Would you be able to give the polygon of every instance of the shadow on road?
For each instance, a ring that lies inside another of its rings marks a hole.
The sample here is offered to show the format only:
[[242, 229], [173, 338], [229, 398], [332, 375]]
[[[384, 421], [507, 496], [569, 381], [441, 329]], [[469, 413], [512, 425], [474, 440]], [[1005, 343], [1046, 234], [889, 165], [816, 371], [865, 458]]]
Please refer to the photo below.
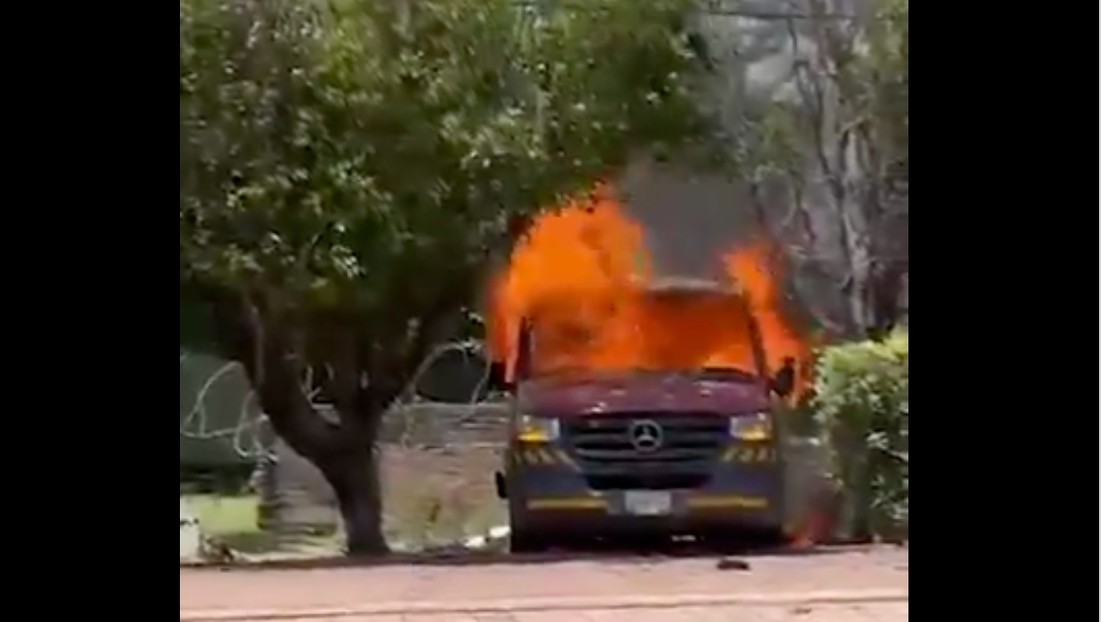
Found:
[[379, 557], [355, 558], [340, 556], [303, 559], [286, 559], [251, 561], [221, 565], [188, 566], [195, 570], [233, 571], [304, 570], [382, 566], [433, 566], [450, 567], [504, 565], [535, 565], [582, 561], [617, 564], [668, 559], [730, 559], [734, 556], [745, 558], [750, 563], [761, 557], [838, 555], [842, 553], [870, 551], [878, 545], [826, 545], [811, 547], [779, 547], [718, 551], [691, 545], [673, 544], [669, 546], [642, 548], [622, 545], [611, 544], [607, 545], [590, 545], [585, 548], [566, 549], [536, 554], [513, 554], [502, 552], [459, 551], [416, 553], [395, 553]]

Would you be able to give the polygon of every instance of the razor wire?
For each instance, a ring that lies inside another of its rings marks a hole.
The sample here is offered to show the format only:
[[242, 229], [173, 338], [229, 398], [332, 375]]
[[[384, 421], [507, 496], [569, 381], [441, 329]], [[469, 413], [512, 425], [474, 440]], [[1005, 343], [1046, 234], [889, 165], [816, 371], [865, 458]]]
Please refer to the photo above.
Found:
[[[213, 391], [220, 382], [226, 382], [236, 373], [245, 373], [238, 361], [226, 361], [205, 378], [196, 392], [193, 404], [181, 420], [179, 432], [182, 437], [198, 441], [229, 439], [231, 448], [238, 457], [250, 460], [277, 460], [273, 447], [263, 439], [271, 436], [270, 424], [258, 400], [255, 390], [250, 386], [241, 397], [234, 425], [220, 428], [213, 426], [209, 403]], [[483, 359], [483, 369], [467, 400], [450, 406], [468, 409], [453, 419], [453, 423], [460, 425], [473, 418], [481, 405], [491, 403], [484, 391], [491, 374], [491, 358], [486, 355], [486, 347], [481, 340], [465, 339], [445, 342], [435, 345], [414, 371], [401, 392], [384, 416], [389, 417], [399, 416], [403, 418], [397, 443], [405, 447], [412, 445], [411, 435], [414, 428], [410, 420], [414, 415], [403, 407], [423, 402], [419, 399], [417, 387], [435, 363], [450, 352], [459, 352], [467, 362], [476, 356]], [[323, 406], [315, 402], [320, 393], [312, 368], [305, 372], [300, 388], [304, 395], [316, 408]], [[189, 353], [180, 353], [179, 362], [182, 368], [190, 361]]]
[[[255, 460], [276, 458], [262, 441], [267, 420], [256, 406], [256, 394], [250, 387], [241, 397], [236, 421], [232, 427], [212, 428], [210, 415], [207, 405], [212, 389], [221, 381], [225, 381], [232, 373], [242, 369], [240, 363], [232, 360], [224, 363], [205, 379], [196, 394], [191, 408], [181, 421], [179, 432], [182, 437], [198, 441], [207, 441], [229, 438], [231, 448], [238, 457]], [[181, 368], [187, 361], [189, 356], [185, 353], [180, 356]]]

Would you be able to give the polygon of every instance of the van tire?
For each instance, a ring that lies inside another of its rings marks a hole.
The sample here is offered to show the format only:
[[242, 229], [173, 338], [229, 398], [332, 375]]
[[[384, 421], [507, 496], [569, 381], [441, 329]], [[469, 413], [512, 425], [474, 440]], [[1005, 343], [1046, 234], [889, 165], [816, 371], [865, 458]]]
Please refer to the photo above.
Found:
[[510, 552], [513, 554], [528, 554], [545, 552], [549, 547], [547, 541], [538, 535], [512, 527], [510, 534]]

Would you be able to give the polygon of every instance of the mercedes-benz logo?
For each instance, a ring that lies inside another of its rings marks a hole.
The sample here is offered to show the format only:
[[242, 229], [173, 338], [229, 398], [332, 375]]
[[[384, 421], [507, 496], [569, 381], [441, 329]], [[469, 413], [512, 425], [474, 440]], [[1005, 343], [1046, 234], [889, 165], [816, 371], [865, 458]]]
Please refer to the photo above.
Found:
[[651, 452], [660, 448], [663, 441], [663, 432], [661, 427], [657, 422], [650, 420], [638, 420], [632, 422], [629, 428], [629, 434], [630, 440], [634, 448], [641, 452]]

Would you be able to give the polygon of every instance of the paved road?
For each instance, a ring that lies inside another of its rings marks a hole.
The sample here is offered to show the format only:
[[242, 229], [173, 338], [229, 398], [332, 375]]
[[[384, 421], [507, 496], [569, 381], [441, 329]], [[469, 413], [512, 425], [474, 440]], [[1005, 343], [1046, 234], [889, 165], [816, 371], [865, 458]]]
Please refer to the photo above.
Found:
[[746, 570], [718, 570], [715, 558], [615, 557], [405, 565], [305, 570], [233, 570], [181, 569], [181, 620], [198, 621], [308, 620], [382, 622], [571, 622], [631, 621], [706, 622], [736, 620], [743, 622], [906, 622], [907, 614], [908, 550], [879, 547], [804, 555], [751, 556], [743, 558], [751, 566]]
[[659, 608], [623, 609], [593, 609], [570, 611], [519, 612], [470, 614], [456, 613], [430, 614], [401, 614], [316, 618], [285, 618], [284, 622], [884, 622], [902, 622], [908, 620], [908, 603], [904, 602], [843, 605], [827, 604], [789, 607], [765, 606], [691, 606], [674, 609]]

